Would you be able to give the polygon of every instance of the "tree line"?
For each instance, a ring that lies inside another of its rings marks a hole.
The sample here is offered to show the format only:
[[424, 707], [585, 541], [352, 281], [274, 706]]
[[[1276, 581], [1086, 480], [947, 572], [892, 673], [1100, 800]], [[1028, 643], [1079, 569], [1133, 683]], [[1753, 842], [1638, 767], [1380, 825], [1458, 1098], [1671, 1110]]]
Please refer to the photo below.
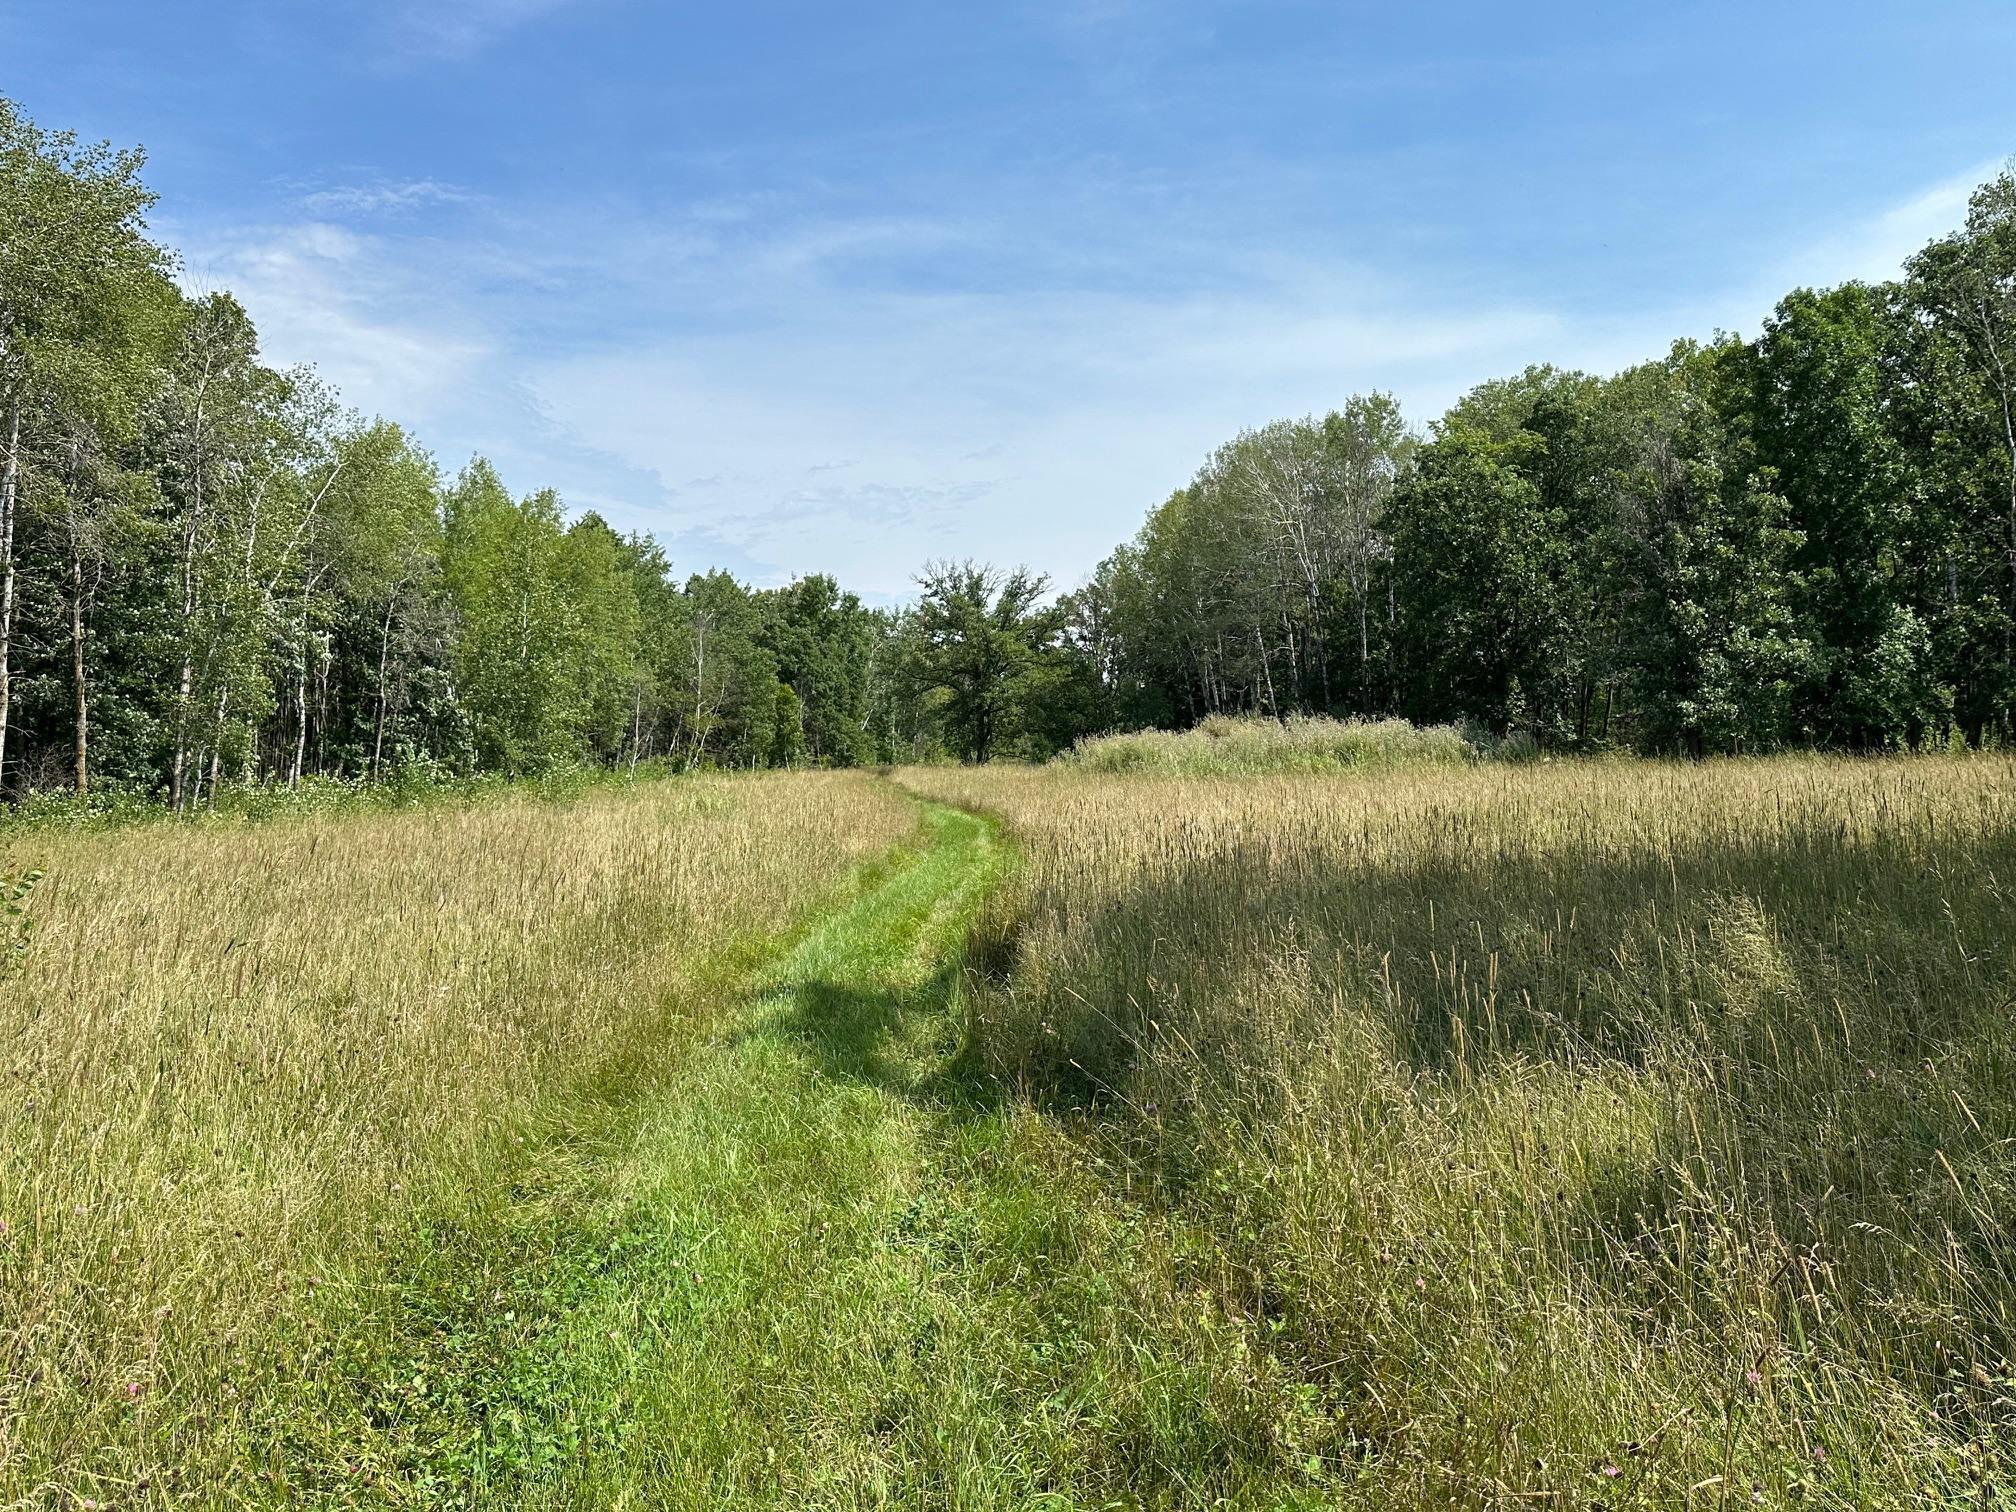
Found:
[[926, 601], [913, 611], [871, 609], [824, 574], [759, 591], [718, 570], [679, 578], [653, 539], [619, 533], [593, 513], [571, 519], [552, 491], [516, 497], [480, 457], [449, 478], [399, 425], [349, 413], [311, 371], [264, 364], [251, 317], [228, 293], [185, 294], [170, 253], [148, 237], [141, 155], [42, 129], [0, 99], [0, 783], [10, 795], [61, 787], [156, 792], [178, 808], [203, 802], [225, 784], [413, 773], [529, 772], [580, 762], [698, 766], [842, 765], [934, 754], [991, 755], [1044, 673], [1063, 666], [1059, 617], [1041, 579], [951, 563], [929, 569]]
[[2006, 173], [1975, 194], [1965, 227], [1919, 252], [1898, 282], [1790, 294], [1752, 342], [1723, 336], [1607, 378], [1543, 367], [1478, 387], [1421, 435], [1386, 394], [1355, 397], [1325, 417], [1275, 423], [1228, 442], [1076, 591], [1054, 599], [1043, 576], [953, 561], [928, 565], [910, 607], [874, 609], [823, 574], [760, 590], [717, 571], [679, 577], [655, 541], [567, 511], [551, 491], [516, 497], [480, 457], [450, 477], [395, 423], [351, 414], [310, 371], [266, 365], [251, 318], [228, 293], [187, 294], [148, 228], [141, 155], [40, 128], [0, 99], [0, 781], [7, 794], [107, 786], [197, 805], [232, 783], [603, 765], [759, 766], [1047, 755], [1086, 732], [1190, 723], [1210, 713], [1385, 715], [1472, 724], [1559, 748], [1694, 752], [2009, 741], [2016, 674], [2016, 180]]
[[1219, 711], [1397, 714], [1428, 721], [1461, 719], [1558, 748], [1703, 753], [1814, 745], [1855, 750], [2010, 741], [2016, 646], [2016, 180], [2007, 171], [1974, 193], [1965, 227], [1919, 251], [1898, 281], [1790, 293], [1751, 340], [1680, 341], [1667, 355], [1607, 378], [1542, 366], [1476, 387], [1419, 437], [1386, 395], [1355, 398], [1326, 418], [1270, 424], [1229, 443], [1070, 599], [1070, 635], [1097, 670], [1108, 718], [1119, 725], [1176, 725]]

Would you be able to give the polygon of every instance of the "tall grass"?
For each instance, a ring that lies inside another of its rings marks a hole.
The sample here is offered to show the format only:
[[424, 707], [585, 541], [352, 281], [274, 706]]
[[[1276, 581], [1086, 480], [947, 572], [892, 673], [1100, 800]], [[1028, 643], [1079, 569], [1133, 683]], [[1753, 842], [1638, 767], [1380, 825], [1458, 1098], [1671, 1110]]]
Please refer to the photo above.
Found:
[[1061, 764], [1096, 773], [1156, 772], [1196, 776], [1279, 773], [1324, 773], [1418, 765], [1459, 765], [1474, 759], [1478, 751], [1453, 726], [1415, 726], [1401, 719], [1341, 720], [1296, 714], [1283, 721], [1265, 717], [1213, 715], [1186, 732], [1146, 731], [1086, 738], [1058, 759]]
[[115, 828], [143, 824], [237, 825], [249, 820], [302, 819], [426, 807], [471, 806], [511, 799], [569, 800], [596, 790], [619, 790], [673, 775], [672, 764], [658, 759], [631, 770], [582, 765], [561, 766], [531, 776], [486, 772], [463, 776], [434, 765], [408, 764], [377, 780], [308, 775], [291, 784], [276, 782], [226, 784], [194, 808], [177, 814], [158, 794], [100, 784], [84, 795], [61, 789], [31, 792], [0, 816], [0, 832], [19, 840], [30, 831]]
[[907, 773], [913, 788], [1002, 815], [1027, 851], [1026, 879], [990, 924], [1000, 957], [973, 1000], [973, 1054], [1064, 1117], [1207, 1236], [1168, 1308], [1208, 1295], [1301, 1371], [1334, 1429], [1312, 1452], [1358, 1468], [1366, 1505], [1926, 1505], [1984, 1501], [2010, 1485], [2016, 1417], [2016, 1019], [2016, 770], [2004, 759], [1807, 760], [1696, 765], [1479, 766], [1351, 779], [1192, 780], [1059, 769]]
[[677, 1048], [681, 1017], [706, 1011], [711, 986], [751, 942], [786, 928], [860, 863], [887, 850], [915, 827], [914, 806], [866, 776], [801, 774], [590, 789], [568, 803], [521, 798], [385, 812], [339, 810], [302, 818], [67, 832], [37, 827], [0, 837], [0, 866], [44, 868], [19, 966], [0, 986], [0, 1505], [49, 1494], [155, 1496], [230, 1472], [245, 1447], [251, 1404], [306, 1368], [319, 1287], [341, 1275], [366, 1299], [374, 1257], [423, 1242], [429, 1215], [510, 1182], [517, 1148]]

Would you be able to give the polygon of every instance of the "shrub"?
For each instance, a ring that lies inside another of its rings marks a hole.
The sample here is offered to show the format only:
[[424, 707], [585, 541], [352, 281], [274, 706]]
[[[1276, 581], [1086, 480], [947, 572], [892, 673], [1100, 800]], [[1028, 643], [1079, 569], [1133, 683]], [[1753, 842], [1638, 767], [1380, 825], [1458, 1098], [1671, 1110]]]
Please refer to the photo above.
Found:
[[1087, 738], [1058, 759], [1065, 764], [1095, 772], [1158, 772], [1194, 776], [1272, 773], [1324, 773], [1423, 765], [1459, 765], [1477, 759], [1478, 749], [1455, 728], [1445, 725], [1418, 727], [1400, 719], [1364, 720], [1295, 715], [1282, 722], [1262, 716], [1210, 716], [1188, 732], [1146, 731]]

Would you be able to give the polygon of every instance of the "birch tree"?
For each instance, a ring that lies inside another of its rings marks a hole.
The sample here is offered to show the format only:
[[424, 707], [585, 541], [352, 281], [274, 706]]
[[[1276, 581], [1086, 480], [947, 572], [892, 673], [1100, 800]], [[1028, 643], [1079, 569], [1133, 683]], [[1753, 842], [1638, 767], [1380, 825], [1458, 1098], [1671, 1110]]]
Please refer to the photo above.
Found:
[[143, 216], [154, 200], [138, 179], [143, 155], [36, 128], [11, 102], [0, 98], [0, 779], [4, 779], [12, 708], [13, 651], [17, 593], [17, 537], [27, 450], [24, 433], [37, 406], [61, 415], [87, 413], [127, 387], [122, 380], [157, 329], [153, 315], [169, 258], [146, 237]]

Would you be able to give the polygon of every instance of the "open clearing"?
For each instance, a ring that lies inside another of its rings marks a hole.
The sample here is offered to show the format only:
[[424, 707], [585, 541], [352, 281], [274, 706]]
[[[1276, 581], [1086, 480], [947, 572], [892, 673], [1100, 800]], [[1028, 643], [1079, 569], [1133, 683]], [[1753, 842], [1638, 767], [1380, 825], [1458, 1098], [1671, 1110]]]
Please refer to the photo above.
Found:
[[7, 860], [48, 867], [19, 973], [5, 984], [8, 1160], [0, 1172], [0, 1504], [944, 1507], [1921, 1504], [1988, 1497], [2006, 1476], [2016, 1258], [2002, 1218], [2011, 1202], [2011, 766], [1984, 758], [1459, 768], [1278, 778], [1118, 775], [1046, 768], [690, 779], [453, 808], [12, 837]]

